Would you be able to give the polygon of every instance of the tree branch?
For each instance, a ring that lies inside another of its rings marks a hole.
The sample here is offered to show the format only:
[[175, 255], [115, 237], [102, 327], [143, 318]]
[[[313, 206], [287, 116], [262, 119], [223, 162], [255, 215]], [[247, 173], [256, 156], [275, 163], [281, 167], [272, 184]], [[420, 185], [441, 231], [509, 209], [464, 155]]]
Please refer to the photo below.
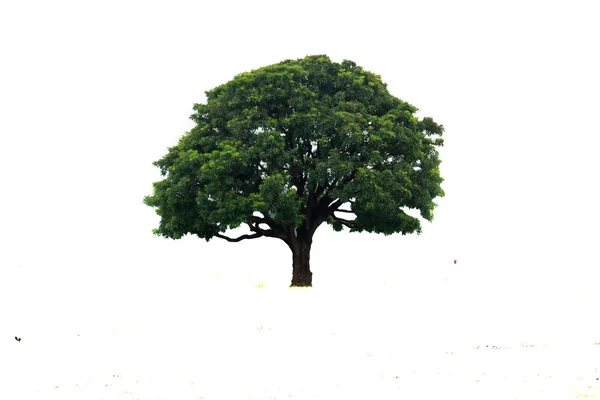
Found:
[[336, 204], [333, 208], [328, 204], [334, 200], [330, 200], [329, 195], [333, 190], [339, 189], [348, 184], [357, 176], [358, 170], [353, 170], [346, 179], [340, 178], [335, 178], [327, 187], [321, 188], [317, 191], [317, 196], [321, 196], [319, 200], [319, 204], [326, 207], [331, 210], [341, 206], [342, 203]]
[[[346, 179], [340, 179], [341, 183], [341, 186], [344, 186], [350, 183], [355, 178], [358, 173], [358, 169], [355, 169], [350, 173]], [[341, 188], [337, 185], [337, 181], [336, 184], [331, 186], [330, 191], [335, 190], [333, 189], [337, 189]]]
[[247, 239], [251, 239], [258, 238], [264, 236], [262, 233], [257, 233], [249, 235], [246, 234], [241, 236], [237, 238], [231, 238], [221, 234], [217, 233], [214, 234], [215, 237], [223, 239], [229, 242], [238, 242]]
[[[265, 218], [252, 215], [253, 216], [248, 217], [248, 225], [254, 224], [257, 226], [263, 223], [269, 225], [269, 227], [272, 227], [270, 222]], [[273, 222], [275, 221], [270, 220]]]
[[337, 211], [337, 210], [340, 206], [344, 204], [344, 203], [341, 199], [334, 200], [336, 201], [332, 203], [327, 205], [329, 212]]
[[303, 198], [304, 194], [305, 188], [305, 183], [302, 178], [302, 177], [297, 176], [297, 172], [296, 171], [292, 171], [290, 166], [290, 172], [291, 178], [290, 180], [293, 185], [296, 186], [298, 196]]
[[353, 222], [353, 221], [346, 220], [338, 217], [333, 214], [331, 214], [332, 218], [337, 221], [341, 223], [343, 225], [351, 229], [356, 227], [356, 226]]
[[254, 216], [254, 215], [250, 216], [247, 221], [248, 225], [252, 227], [252, 224], [259, 229], [258, 225], [263, 223], [269, 226], [273, 231], [277, 231], [284, 232], [284, 229], [275, 220], [268, 216], [268, 212], [262, 212], [263, 217]]
[[315, 209], [316, 212], [313, 218], [314, 218], [308, 231], [310, 237], [312, 237], [317, 229], [322, 223], [326, 221], [329, 215], [329, 213], [327, 212], [323, 212], [323, 210], [318, 208]]
[[333, 189], [334, 187], [335, 189], [339, 181], [339, 177], [336, 178], [334, 178], [334, 179], [331, 183], [330, 187]]
[[[255, 216], [250, 216], [246, 222], [250, 230], [259, 234], [263, 236], [269, 237], [278, 238], [282, 240], [287, 240], [287, 236], [285, 230], [278, 224], [272, 219], [268, 217], [263, 218]], [[262, 223], [267, 224], [271, 229], [267, 230], [260, 228], [258, 225]]]

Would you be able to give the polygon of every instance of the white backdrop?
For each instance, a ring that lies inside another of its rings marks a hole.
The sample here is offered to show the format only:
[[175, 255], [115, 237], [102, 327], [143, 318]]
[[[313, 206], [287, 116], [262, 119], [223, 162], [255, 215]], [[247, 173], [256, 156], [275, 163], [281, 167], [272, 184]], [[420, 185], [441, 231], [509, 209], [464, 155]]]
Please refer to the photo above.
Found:
[[[263, 284], [265, 292], [289, 286], [292, 258], [284, 244], [267, 239], [236, 244], [187, 238], [175, 242], [150, 235], [159, 218], [141, 201], [160, 177], [153, 163], [191, 127], [192, 104], [204, 101], [203, 92], [229, 80], [238, 73], [307, 54], [327, 54], [335, 61], [349, 59], [382, 77], [390, 91], [445, 126], [446, 145], [441, 151], [445, 198], [440, 199], [434, 223], [424, 223], [422, 236], [387, 236], [335, 233], [324, 226], [316, 235], [312, 257], [315, 289], [328, 293], [326, 304], [336, 298], [374, 299], [385, 284], [410, 297], [418, 316], [437, 309], [438, 322], [451, 315], [474, 329], [449, 329], [474, 341], [482, 337], [590, 337], [599, 332], [590, 314], [598, 303], [595, 286], [599, 264], [596, 248], [599, 213], [594, 205], [599, 135], [597, 119], [600, 63], [596, 43], [600, 34], [592, 1], [549, 2], [525, 1], [482, 2], [458, 1], [387, 2], [375, 1], [234, 2], [40, 1], [12, 2], [0, 5], [0, 211], [0, 349], [5, 369], [26, 358], [14, 352], [45, 350], [57, 356], [78, 338], [87, 340], [85, 349], [111, 348], [110, 340], [130, 340], [142, 331], [170, 336], [170, 329], [193, 311], [205, 293], [216, 318], [220, 313], [214, 292], [233, 303], [244, 303], [244, 290]], [[24, 337], [17, 349], [14, 335]], [[449, 315], [442, 307], [462, 312]]]

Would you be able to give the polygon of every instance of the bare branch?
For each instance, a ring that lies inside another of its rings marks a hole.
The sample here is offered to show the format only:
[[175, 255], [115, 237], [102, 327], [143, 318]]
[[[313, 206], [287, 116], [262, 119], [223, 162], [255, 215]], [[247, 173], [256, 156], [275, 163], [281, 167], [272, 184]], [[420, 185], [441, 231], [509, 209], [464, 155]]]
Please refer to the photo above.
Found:
[[247, 239], [251, 239], [258, 238], [264, 236], [262, 233], [257, 233], [249, 235], [243, 235], [237, 238], [231, 238], [221, 234], [217, 233], [214, 234], [215, 237], [223, 239], [229, 242], [238, 242]]
[[337, 211], [337, 210], [340, 206], [344, 204], [344, 202], [340, 199], [336, 199], [334, 202], [329, 204], [328, 207], [327, 207], [330, 212]]
[[337, 212], [350, 213], [354, 214], [354, 212], [350, 210], [336, 209], [337, 210], [333, 210], [333, 212]]

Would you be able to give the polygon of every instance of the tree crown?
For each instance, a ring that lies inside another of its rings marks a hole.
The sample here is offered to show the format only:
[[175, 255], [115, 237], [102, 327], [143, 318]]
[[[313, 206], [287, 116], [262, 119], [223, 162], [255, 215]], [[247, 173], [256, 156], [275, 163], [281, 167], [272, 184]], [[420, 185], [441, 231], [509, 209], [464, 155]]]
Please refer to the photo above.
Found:
[[[233, 80], [206, 92], [207, 104], [195, 104], [191, 118], [196, 124], [164, 157], [154, 163], [159, 168], [164, 179], [154, 183], [154, 193], [145, 198], [145, 203], [155, 208], [161, 219], [155, 234], [177, 239], [190, 232], [207, 240], [217, 237], [233, 241], [264, 236], [279, 238], [289, 243], [289, 238], [300, 231], [311, 236], [321, 223], [326, 222], [339, 232], [345, 225], [352, 231], [364, 231], [388, 234], [420, 232], [420, 220], [406, 213], [407, 209], [417, 209], [423, 219], [432, 220], [435, 197], [443, 196], [437, 147], [443, 145], [443, 127], [429, 118], [417, 119], [415, 107], [391, 95], [379, 76], [364, 70], [351, 61], [333, 62], [325, 55], [286, 61], [237, 75]], [[222, 233], [246, 223], [254, 234], [232, 239]], [[342, 218], [336, 213], [354, 214], [354, 219]]]

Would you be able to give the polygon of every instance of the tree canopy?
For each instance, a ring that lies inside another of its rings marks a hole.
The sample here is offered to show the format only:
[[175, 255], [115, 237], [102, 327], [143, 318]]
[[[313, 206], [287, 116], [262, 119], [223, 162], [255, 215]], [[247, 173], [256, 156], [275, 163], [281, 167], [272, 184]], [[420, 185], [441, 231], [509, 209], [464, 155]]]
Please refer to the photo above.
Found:
[[[145, 204], [155, 208], [161, 219], [155, 234], [176, 240], [187, 234], [194, 234], [208, 241], [214, 237], [233, 242], [262, 237], [282, 239], [290, 248], [294, 256], [292, 286], [310, 286], [312, 282], [309, 264], [310, 246], [315, 230], [324, 222], [337, 231], [347, 228], [352, 232], [397, 233], [407, 234], [421, 231], [421, 221], [405, 211], [415, 209], [424, 220], [432, 220], [436, 197], [443, 196], [437, 147], [443, 145], [443, 127], [427, 117], [420, 119], [415, 116], [418, 108], [391, 95], [379, 76], [365, 70], [352, 61], [332, 62], [327, 56], [320, 55], [282, 62], [237, 75], [230, 81], [206, 92], [206, 104], [194, 104], [192, 118], [195, 124], [164, 157], [153, 164], [160, 168], [163, 179], [154, 183], [154, 192], [144, 199]], [[225, 233], [244, 224], [251, 233], [232, 238]]]

